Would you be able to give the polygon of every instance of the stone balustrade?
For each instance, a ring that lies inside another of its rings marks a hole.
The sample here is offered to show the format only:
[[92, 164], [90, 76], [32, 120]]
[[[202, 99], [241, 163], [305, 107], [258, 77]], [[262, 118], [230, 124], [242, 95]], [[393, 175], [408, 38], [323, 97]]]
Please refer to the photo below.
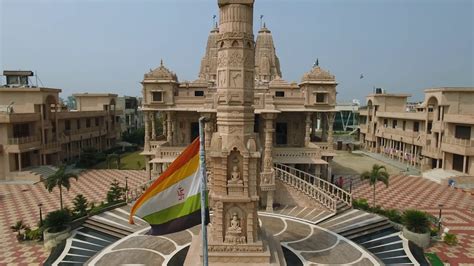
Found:
[[30, 136], [14, 138], [9, 138], [8, 140], [8, 144], [11, 145], [16, 145], [30, 143], [41, 141], [41, 137], [37, 135], [38, 136]]

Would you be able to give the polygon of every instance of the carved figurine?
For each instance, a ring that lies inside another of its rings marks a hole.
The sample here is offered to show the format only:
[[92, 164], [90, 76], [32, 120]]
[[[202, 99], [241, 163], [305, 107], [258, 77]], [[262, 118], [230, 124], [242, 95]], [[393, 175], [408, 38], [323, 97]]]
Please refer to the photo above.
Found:
[[238, 166], [234, 165], [232, 169], [231, 175], [231, 179], [227, 182], [230, 184], [242, 184], [243, 181], [241, 180], [240, 173], [238, 169]]

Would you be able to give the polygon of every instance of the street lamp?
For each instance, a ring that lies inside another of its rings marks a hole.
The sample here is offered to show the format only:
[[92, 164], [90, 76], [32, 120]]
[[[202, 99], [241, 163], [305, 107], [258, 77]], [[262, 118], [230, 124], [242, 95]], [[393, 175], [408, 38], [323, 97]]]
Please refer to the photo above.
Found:
[[39, 208], [40, 222], [40, 227], [44, 226], [43, 225], [42, 210], [42, 203], [40, 203], [37, 205]]
[[438, 234], [442, 235], [441, 234], [441, 224], [442, 212], [443, 204], [438, 204], [439, 210], [438, 225]]
[[125, 176], [125, 194], [126, 202], [128, 202], [128, 178], [129, 177]]

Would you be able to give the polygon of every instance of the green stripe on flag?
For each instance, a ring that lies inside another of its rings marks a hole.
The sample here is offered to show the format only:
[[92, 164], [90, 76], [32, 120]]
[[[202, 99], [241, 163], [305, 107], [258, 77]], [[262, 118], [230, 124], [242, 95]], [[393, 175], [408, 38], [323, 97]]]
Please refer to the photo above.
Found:
[[[150, 224], [157, 225], [165, 223], [171, 220], [179, 218], [190, 214], [200, 209], [201, 207], [200, 197], [201, 193], [197, 194], [189, 197], [183, 202], [179, 204], [175, 205], [163, 210], [148, 215], [141, 218], [146, 221]], [[208, 200], [206, 196], [206, 205], [208, 205]]]

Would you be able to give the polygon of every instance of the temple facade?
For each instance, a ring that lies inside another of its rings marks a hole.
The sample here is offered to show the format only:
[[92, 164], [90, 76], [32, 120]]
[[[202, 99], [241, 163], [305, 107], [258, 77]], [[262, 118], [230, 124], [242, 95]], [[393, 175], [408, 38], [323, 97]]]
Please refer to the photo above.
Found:
[[[254, 181], [264, 197], [260, 197], [261, 204], [272, 210], [274, 188], [271, 171], [274, 164], [286, 164], [324, 178], [331, 177], [331, 168], [329, 164], [334, 155], [333, 146], [333, 127], [335, 115], [337, 81], [334, 75], [320, 67], [317, 61], [308, 72], [303, 74], [299, 83], [287, 81], [283, 79], [271, 31], [263, 24], [255, 39], [251, 27], [244, 33], [241, 28], [229, 29], [221, 16], [220, 24], [211, 29], [197, 80], [180, 82], [177, 75], [161, 62], [159, 66], [145, 74], [142, 83], [145, 142], [143, 154], [146, 158], [146, 169], [150, 178], [160, 173], [177, 157], [179, 153], [199, 135], [198, 117], [205, 116], [211, 121], [205, 125], [205, 144], [207, 149], [221, 140], [213, 138], [213, 134], [223, 132], [232, 138], [238, 138], [247, 134], [253, 138], [251, 146], [255, 146], [255, 154], [259, 154], [254, 162], [245, 167], [254, 167], [259, 174]], [[233, 127], [231, 122], [218, 122], [229, 113], [229, 107], [222, 104], [242, 107], [231, 111], [236, 116], [244, 116], [245, 127]], [[213, 168], [214, 159], [208, 157], [208, 166], [211, 182], [217, 168]], [[235, 48], [243, 51], [236, 53], [224, 52]], [[228, 88], [226, 93], [221, 92], [222, 88]], [[246, 171], [240, 164], [239, 171]], [[225, 71], [224, 66], [232, 68]], [[229, 167], [234, 163], [228, 161]]]

